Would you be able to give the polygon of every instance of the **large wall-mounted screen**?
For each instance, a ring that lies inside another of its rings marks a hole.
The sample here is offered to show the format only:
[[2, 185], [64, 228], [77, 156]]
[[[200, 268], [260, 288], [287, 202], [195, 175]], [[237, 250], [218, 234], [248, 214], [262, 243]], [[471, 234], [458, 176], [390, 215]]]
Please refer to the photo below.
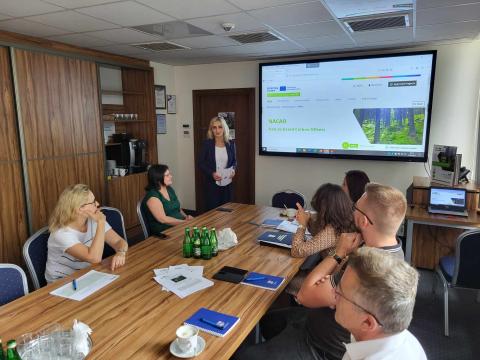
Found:
[[259, 155], [347, 158], [425, 162], [427, 158], [436, 55], [436, 51], [341, 58], [313, 60], [298, 62], [268, 63], [260, 64], [260, 100]]

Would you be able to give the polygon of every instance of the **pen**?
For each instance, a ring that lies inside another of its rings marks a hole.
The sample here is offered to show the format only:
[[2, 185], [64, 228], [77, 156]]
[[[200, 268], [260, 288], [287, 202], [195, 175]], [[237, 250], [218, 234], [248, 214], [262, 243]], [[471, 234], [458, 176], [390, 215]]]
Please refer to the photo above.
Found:
[[229, 322], [225, 323], [222, 321], [215, 322], [205, 318], [200, 318], [200, 321], [212, 326], [221, 330], [224, 330], [225, 328], [228, 324], [228, 323]]
[[265, 278], [266, 277], [258, 276], [256, 277], [250, 277], [245, 279], [245, 281], [253, 281], [264, 280]]
[[76, 292], [77, 288], [77, 283], [76, 279], [73, 279], [72, 282], [73, 290], [75, 290]]

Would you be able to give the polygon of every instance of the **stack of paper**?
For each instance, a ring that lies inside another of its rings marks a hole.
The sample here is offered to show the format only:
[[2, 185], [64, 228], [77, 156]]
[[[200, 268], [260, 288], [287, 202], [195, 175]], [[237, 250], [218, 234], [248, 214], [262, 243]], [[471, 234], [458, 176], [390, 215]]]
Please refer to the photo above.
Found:
[[[276, 227], [276, 229], [287, 232], [296, 234], [299, 224], [296, 220], [292, 221], [284, 220]], [[307, 228], [305, 233], [306, 235], [310, 235], [310, 233]]]
[[154, 269], [155, 276], [154, 280], [163, 286], [163, 290], [171, 291], [181, 298], [183, 298], [193, 293], [211, 286], [213, 286], [213, 282], [203, 277], [203, 266], [189, 266], [185, 263], [180, 265], [171, 266], [168, 268]]

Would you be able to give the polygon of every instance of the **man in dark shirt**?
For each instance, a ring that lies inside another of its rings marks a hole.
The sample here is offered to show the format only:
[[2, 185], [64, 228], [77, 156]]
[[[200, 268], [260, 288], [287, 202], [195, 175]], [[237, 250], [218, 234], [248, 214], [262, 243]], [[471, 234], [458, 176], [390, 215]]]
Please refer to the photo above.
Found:
[[403, 253], [399, 242], [395, 236], [404, 218], [406, 210], [406, 200], [403, 194], [395, 188], [373, 183], [366, 185], [365, 193], [353, 206], [354, 218], [358, 233], [346, 233], [341, 235], [334, 251], [314, 268], [304, 281], [297, 297], [297, 301], [308, 309], [302, 308], [293, 310], [290, 308], [273, 311], [262, 320], [262, 333], [268, 341], [264, 343], [240, 349], [234, 357], [240, 359], [301, 359], [324, 360], [341, 359], [345, 351], [344, 342], [350, 342], [350, 334], [335, 321], [333, 308], [335, 304], [335, 284], [339, 282], [344, 270], [348, 255], [363, 243], [367, 246], [379, 248], [403, 259]]

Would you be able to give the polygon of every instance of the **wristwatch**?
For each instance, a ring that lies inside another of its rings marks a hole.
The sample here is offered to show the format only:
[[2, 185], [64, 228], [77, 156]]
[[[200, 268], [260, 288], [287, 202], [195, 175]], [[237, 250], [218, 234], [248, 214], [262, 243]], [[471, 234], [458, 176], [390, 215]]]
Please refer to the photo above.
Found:
[[328, 252], [328, 255], [332, 257], [339, 265], [342, 263], [343, 259], [344, 258], [342, 258], [336, 254], [336, 250], [337, 249], [333, 248]]

